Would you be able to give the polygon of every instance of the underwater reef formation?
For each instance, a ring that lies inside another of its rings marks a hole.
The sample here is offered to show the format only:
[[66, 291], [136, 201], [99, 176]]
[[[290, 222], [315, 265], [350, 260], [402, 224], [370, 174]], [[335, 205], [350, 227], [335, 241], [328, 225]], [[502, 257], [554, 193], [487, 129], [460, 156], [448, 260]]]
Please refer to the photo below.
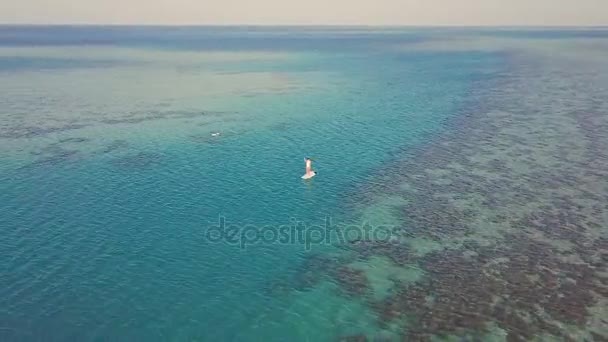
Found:
[[[376, 181], [353, 194], [353, 203], [362, 207], [387, 197], [404, 199], [403, 203], [390, 208], [403, 224], [392, 231], [401, 238], [399, 242], [350, 241], [346, 249], [364, 262], [375, 256], [386, 257], [399, 267], [416, 266], [423, 270], [425, 277], [412, 283], [391, 279], [393, 286], [387, 297], [380, 300], [372, 299], [366, 274], [348, 268], [353, 258], [343, 260], [343, 265], [317, 267], [315, 271], [325, 271], [335, 278], [343, 294], [363, 299], [377, 315], [379, 330], [400, 325], [403, 338], [408, 341], [428, 341], [437, 337], [457, 336], [466, 340], [483, 340], [487, 333], [497, 335], [508, 341], [526, 341], [539, 339], [606, 341], [608, 337], [608, 239], [608, 105], [602, 85], [608, 85], [608, 75], [594, 72], [599, 67], [590, 63], [577, 70], [568, 69], [568, 59], [542, 60], [515, 54], [510, 56], [513, 66], [490, 80], [483, 80], [471, 91], [470, 102], [437, 140], [406, 155], [378, 171]], [[416, 245], [422, 241], [433, 247], [425, 250]]]
[[472, 242], [473, 249], [444, 250], [427, 254], [418, 261], [429, 276], [420, 283], [400, 287], [393, 296], [380, 303], [373, 305], [378, 312], [381, 322], [387, 323], [404, 315], [414, 315], [414, 324], [406, 330], [409, 341], [435, 335], [465, 334], [470, 331], [484, 331], [491, 322], [506, 331], [508, 341], [518, 341], [529, 340], [538, 335], [544, 333], [568, 339], [568, 335], [560, 331], [563, 325], [584, 325], [589, 314], [588, 308], [597, 303], [599, 296], [607, 296], [606, 280], [595, 275], [596, 267], [585, 264], [574, 264], [561, 261], [554, 249], [549, 245], [521, 235], [505, 236], [515, 243], [486, 247], [481, 247]]

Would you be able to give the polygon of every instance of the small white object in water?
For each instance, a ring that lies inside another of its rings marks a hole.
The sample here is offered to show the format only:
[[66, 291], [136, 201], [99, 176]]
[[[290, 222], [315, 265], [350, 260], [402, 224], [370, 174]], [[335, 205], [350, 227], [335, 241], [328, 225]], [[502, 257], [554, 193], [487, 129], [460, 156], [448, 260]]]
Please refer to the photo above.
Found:
[[300, 178], [305, 179], [309, 179], [315, 176], [316, 174], [316, 172], [312, 170], [312, 159], [311, 159], [307, 157], [305, 159], [305, 167], [306, 171], [304, 175]]
[[211, 133], [211, 136], [215, 137], [220, 136], [220, 132], [215, 132]]
[[316, 172], [315, 171], [311, 171], [311, 173], [308, 173], [302, 176], [301, 178], [305, 180], [309, 179], [315, 176], [316, 176]]

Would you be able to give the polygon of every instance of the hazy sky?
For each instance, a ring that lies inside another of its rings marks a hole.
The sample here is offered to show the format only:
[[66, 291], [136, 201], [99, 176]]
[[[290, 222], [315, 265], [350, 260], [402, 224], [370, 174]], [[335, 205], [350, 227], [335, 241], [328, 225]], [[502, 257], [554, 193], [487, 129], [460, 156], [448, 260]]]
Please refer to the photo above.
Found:
[[77, 23], [106, 24], [297, 24], [431, 25], [608, 25], [608, 0], [0, 0], [0, 23]]

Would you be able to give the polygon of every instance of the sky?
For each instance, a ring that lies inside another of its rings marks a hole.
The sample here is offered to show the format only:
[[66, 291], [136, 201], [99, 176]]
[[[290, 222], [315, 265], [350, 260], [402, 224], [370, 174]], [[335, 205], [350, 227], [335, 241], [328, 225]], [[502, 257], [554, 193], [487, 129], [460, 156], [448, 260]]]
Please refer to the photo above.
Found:
[[608, 0], [0, 0], [0, 23], [9, 24], [111, 24], [224, 25], [240, 24], [259, 25], [402, 25], [509, 26], [513, 25], [536, 26], [599, 26], [608, 25]]

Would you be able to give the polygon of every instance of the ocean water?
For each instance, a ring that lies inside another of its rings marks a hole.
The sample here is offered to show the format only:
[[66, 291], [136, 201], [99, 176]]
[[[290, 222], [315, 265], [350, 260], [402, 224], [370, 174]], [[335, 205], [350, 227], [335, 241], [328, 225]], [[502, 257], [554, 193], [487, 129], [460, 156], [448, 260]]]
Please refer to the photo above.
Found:
[[[608, 29], [460, 29], [232, 27], [61, 27], [2, 26], [0, 36], [0, 341], [251, 341], [422, 340], [600, 340], [608, 335], [607, 312], [608, 134]], [[307, 183], [301, 180], [304, 156], [312, 157], [319, 175]]]

